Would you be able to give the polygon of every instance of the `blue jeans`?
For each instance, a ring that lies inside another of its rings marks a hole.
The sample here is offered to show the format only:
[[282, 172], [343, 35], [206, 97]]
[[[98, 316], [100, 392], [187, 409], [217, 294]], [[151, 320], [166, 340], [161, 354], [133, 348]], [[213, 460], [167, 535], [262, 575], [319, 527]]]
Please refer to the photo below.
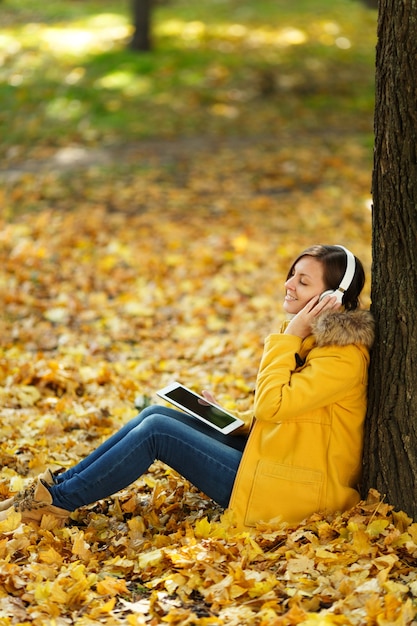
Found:
[[156, 405], [145, 409], [78, 464], [56, 477], [56, 484], [50, 487], [54, 505], [72, 511], [81, 506], [86, 505], [109, 496], [128, 486], [144, 473], [156, 459], [168, 465], [223, 507], [227, 507], [247, 437], [242, 435], [224, 435], [194, 418], [174, 409]]

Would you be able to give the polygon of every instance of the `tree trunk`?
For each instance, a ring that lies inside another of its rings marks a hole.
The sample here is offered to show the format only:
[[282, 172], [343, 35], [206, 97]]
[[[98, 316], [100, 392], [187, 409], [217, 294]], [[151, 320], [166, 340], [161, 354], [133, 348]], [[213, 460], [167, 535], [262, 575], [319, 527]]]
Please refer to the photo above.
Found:
[[151, 26], [152, 0], [132, 0], [133, 21], [134, 31], [130, 44], [131, 49], [138, 51], [148, 51], [152, 49], [151, 32]]
[[371, 359], [368, 413], [366, 425], [364, 459], [364, 495], [368, 488], [373, 487], [386, 497], [386, 501], [417, 519], [416, 481], [417, 477], [417, 74], [416, 70], [417, 48], [417, 0], [380, 0], [378, 22], [378, 40], [376, 54], [375, 142], [373, 180], [373, 262], [371, 291], [372, 299], [371, 309], [376, 321], [376, 340]]

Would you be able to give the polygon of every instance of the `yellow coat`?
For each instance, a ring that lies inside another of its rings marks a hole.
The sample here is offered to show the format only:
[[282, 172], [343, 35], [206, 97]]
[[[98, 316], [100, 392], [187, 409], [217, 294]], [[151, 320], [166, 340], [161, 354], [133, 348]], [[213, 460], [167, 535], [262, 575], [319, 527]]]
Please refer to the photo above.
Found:
[[254, 411], [254, 420], [238, 471], [231, 498], [230, 507], [239, 526], [253, 526], [260, 522], [279, 518], [290, 523], [299, 522], [315, 512], [334, 512], [346, 510], [359, 501], [358, 484], [360, 480], [363, 442], [363, 427], [366, 410], [369, 351], [373, 341], [373, 321], [369, 311], [341, 311], [322, 314], [316, 321], [312, 335], [303, 340], [295, 335], [274, 334], [267, 337], [257, 380]]

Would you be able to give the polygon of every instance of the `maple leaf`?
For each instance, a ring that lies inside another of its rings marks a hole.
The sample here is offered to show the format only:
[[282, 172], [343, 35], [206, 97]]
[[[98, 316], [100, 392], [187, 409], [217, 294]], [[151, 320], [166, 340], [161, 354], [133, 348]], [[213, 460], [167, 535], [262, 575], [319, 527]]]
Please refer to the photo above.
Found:
[[0, 521], [0, 534], [11, 534], [20, 526], [21, 522], [21, 514], [12, 510], [8, 515], [6, 519]]
[[106, 576], [106, 577], [98, 581], [96, 587], [97, 592], [101, 595], [105, 595], [116, 596], [116, 595], [128, 593], [128, 590], [126, 586], [126, 581], [123, 579], [117, 579], [112, 577]]

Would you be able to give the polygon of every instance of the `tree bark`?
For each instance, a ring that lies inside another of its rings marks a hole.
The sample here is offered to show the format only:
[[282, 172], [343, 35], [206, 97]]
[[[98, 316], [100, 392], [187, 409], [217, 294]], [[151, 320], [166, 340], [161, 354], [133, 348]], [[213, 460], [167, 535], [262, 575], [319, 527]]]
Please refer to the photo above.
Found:
[[132, 0], [133, 21], [134, 31], [130, 44], [131, 49], [138, 51], [150, 51], [152, 47], [151, 26], [152, 0]]
[[417, 0], [380, 0], [378, 20], [378, 40], [376, 52], [376, 83], [374, 164], [372, 185], [373, 201], [372, 247], [373, 253], [371, 294], [372, 298], [372, 309], [376, 322], [376, 340], [371, 359], [368, 410], [365, 434], [363, 496], [371, 486], [385, 496], [388, 503], [417, 519], [416, 483], [417, 477], [417, 74], [416, 70], [417, 48]]

